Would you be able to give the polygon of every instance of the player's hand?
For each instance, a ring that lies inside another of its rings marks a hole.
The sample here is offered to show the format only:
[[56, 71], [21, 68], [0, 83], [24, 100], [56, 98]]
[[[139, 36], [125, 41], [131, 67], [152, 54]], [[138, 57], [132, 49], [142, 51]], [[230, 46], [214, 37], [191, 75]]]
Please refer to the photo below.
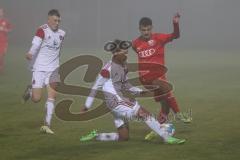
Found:
[[28, 53], [25, 55], [25, 56], [27, 60], [32, 60], [32, 56], [33, 58], [32, 54]]
[[87, 110], [89, 109], [84, 106], [80, 111], [80, 113], [83, 113], [89, 111]]
[[180, 18], [180, 14], [178, 12], [174, 15], [173, 20], [174, 23], [179, 23]]

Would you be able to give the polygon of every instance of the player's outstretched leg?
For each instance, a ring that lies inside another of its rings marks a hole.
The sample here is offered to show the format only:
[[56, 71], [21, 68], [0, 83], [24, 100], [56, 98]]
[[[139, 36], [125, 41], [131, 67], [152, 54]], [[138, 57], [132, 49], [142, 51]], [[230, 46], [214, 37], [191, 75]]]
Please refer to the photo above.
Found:
[[80, 137], [80, 141], [85, 142], [83, 141], [88, 141], [96, 139], [96, 138], [98, 134], [97, 130], [93, 130], [91, 131], [87, 134], [83, 136]]
[[95, 140], [100, 141], [127, 141], [129, 138], [129, 132], [128, 125], [126, 124], [121, 125], [117, 130], [118, 130], [117, 134], [116, 132], [108, 133], [98, 133], [97, 129], [90, 132], [86, 135], [81, 137], [80, 140], [80, 141], [84, 142], [85, 141]]
[[138, 116], [143, 119], [146, 124], [156, 133], [163, 139], [165, 143], [170, 144], [180, 144], [185, 143], [186, 140], [185, 139], [181, 139], [175, 138], [169, 135], [165, 130], [163, 126], [163, 125], [160, 124], [149, 112], [144, 109], [145, 108], [140, 107], [139, 111], [138, 112]]
[[[168, 114], [170, 110], [168, 106], [163, 102], [165, 101], [160, 101], [162, 108], [161, 106], [161, 110], [158, 116], [158, 119], [157, 119], [160, 124], [167, 123], [168, 119]], [[151, 140], [158, 137], [158, 134], [153, 131], [149, 132], [145, 137], [145, 140]]]
[[161, 100], [161, 105], [163, 106], [167, 106], [167, 107], [172, 109], [175, 115], [176, 120], [180, 121], [184, 123], [191, 123], [192, 120], [191, 117], [185, 115], [181, 112], [180, 111], [178, 104], [175, 97], [174, 97], [172, 93], [170, 93]]
[[119, 139], [119, 134], [114, 132], [112, 133], [98, 133], [97, 130], [94, 130], [90, 132], [86, 135], [81, 137], [80, 140], [82, 142], [93, 140], [102, 141], [118, 141]]
[[149, 141], [154, 139], [154, 138], [158, 137], [158, 134], [156, 132], [152, 131], [150, 132], [146, 135], [144, 139], [146, 140], [150, 140]]

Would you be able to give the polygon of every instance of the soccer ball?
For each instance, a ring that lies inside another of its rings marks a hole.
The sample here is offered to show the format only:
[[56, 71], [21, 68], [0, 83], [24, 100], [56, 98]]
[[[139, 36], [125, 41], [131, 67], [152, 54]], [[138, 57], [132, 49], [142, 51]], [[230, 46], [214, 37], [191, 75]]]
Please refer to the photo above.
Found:
[[173, 125], [174, 124], [168, 123], [164, 123], [166, 124], [162, 124], [162, 126], [167, 134], [170, 136], [173, 136], [175, 133], [175, 129]]

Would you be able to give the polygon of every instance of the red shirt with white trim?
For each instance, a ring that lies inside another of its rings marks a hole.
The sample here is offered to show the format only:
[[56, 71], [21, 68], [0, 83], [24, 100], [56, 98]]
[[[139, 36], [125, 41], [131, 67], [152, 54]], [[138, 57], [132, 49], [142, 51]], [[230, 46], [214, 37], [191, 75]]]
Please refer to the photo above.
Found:
[[[140, 77], [144, 77], [144, 80], [140, 78], [140, 80], [146, 81], [146, 80], [150, 81], [154, 80], [157, 76], [158, 73], [160, 77], [162, 73], [161, 71], [157, 71], [158, 69], [159, 68], [155, 68], [150, 65], [144, 65], [141, 63], [155, 63], [163, 65], [165, 65], [165, 55], [164, 48], [166, 44], [179, 36], [179, 31], [178, 24], [174, 24], [174, 32], [171, 34], [156, 33], [152, 33], [152, 34], [149, 40], [145, 40], [140, 37], [136, 38], [138, 39], [133, 40], [132, 44], [133, 48], [136, 53], [138, 58], [139, 72]], [[148, 72], [145, 72], [148, 71], [153, 73], [154, 75], [143, 76]], [[140, 70], [147, 70], [146, 71], [142, 71]]]

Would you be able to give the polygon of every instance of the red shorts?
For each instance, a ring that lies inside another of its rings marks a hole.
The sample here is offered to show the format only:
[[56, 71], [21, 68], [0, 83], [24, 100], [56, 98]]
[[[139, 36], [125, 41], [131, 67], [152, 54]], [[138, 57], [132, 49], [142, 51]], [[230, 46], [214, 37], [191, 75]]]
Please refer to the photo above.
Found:
[[[154, 91], [154, 97], [155, 101], [159, 102], [159, 101], [163, 100], [168, 97], [171, 97], [172, 95], [172, 91], [171, 93], [172, 87], [172, 86], [167, 80], [166, 76], [165, 75], [163, 76], [162, 77], [157, 79], [158, 81], [159, 79], [158, 83], [160, 86], [159, 88], [154, 90], [153, 93]], [[140, 79], [141, 82], [144, 87], [149, 90], [152, 90], [155, 84], [154, 84], [156, 79], [149, 80], [148, 78], [148, 80], [142, 79]]]

